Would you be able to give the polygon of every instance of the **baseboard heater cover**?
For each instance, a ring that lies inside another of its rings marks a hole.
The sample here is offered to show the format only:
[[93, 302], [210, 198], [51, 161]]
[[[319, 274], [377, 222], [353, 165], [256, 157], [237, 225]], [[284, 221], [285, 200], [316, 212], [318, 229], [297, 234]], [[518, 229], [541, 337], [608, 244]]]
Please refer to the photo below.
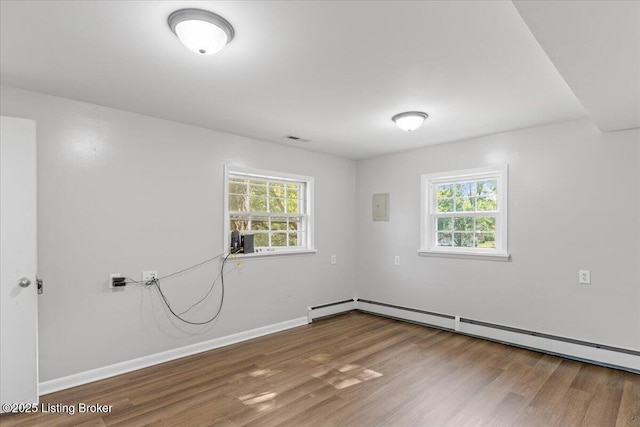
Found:
[[310, 307], [307, 308], [308, 323], [312, 323], [313, 320], [342, 313], [354, 310], [356, 309], [356, 299], [348, 299], [341, 301], [328, 303]]
[[356, 310], [411, 322], [493, 341], [589, 363], [623, 370], [640, 374], [640, 351], [569, 338], [460, 317], [364, 299], [356, 299]]
[[396, 305], [368, 300], [362, 299], [357, 299], [357, 308], [359, 311], [382, 315], [387, 317], [419, 324], [424, 326], [433, 327], [450, 331], [454, 330], [453, 320], [454, 316], [412, 308], [398, 306]]
[[560, 336], [543, 333], [527, 330], [501, 325], [464, 318], [460, 318], [460, 322], [465, 323], [507, 331], [527, 335], [574, 344], [606, 350], [640, 356], [640, 351], [601, 344], [594, 343]]

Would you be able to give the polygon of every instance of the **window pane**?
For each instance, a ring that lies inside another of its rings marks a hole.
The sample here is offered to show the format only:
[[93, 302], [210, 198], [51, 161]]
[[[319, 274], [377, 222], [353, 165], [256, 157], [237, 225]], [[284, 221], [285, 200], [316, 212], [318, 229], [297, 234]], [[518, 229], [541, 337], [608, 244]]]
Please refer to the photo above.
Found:
[[249, 221], [245, 218], [236, 217], [232, 217], [230, 220], [230, 230], [232, 231], [236, 230], [242, 232], [249, 231]]
[[475, 199], [473, 198], [458, 198], [455, 202], [455, 211], [458, 212], [468, 211], [472, 211], [476, 210], [474, 205]]
[[285, 199], [283, 198], [270, 198], [269, 202], [270, 208], [270, 212], [277, 213], [284, 213], [285, 211]]
[[249, 212], [249, 208], [248, 197], [239, 195], [229, 195], [229, 211]]
[[301, 230], [301, 226], [300, 225], [301, 223], [301, 219], [297, 218], [290, 218], [289, 220], [288, 229], [294, 231]]
[[260, 196], [250, 196], [249, 200], [250, 206], [250, 211], [255, 212], [267, 212], [267, 201], [266, 197]]
[[476, 231], [486, 231], [495, 232], [495, 218], [493, 217], [478, 217], [480, 218], [476, 218]]
[[257, 217], [252, 219], [251, 225], [251, 229], [252, 231], [261, 230], [269, 230], [269, 219], [266, 217]]
[[272, 234], [271, 245], [273, 246], [277, 246], [281, 247], [283, 246], [287, 246], [287, 234], [285, 233], [274, 233]]
[[438, 218], [437, 221], [437, 230], [442, 231], [451, 231], [452, 229], [453, 223], [453, 219], [451, 218]]
[[463, 182], [454, 184], [454, 193], [456, 197], [473, 197], [476, 193], [476, 182]]
[[438, 199], [438, 212], [453, 212], [453, 199]]
[[288, 236], [289, 242], [289, 246], [298, 246], [298, 240], [297, 233], [289, 233]]
[[478, 197], [477, 200], [477, 210], [480, 211], [496, 211], [497, 209], [497, 200], [494, 196], [490, 196], [488, 197]]
[[496, 195], [497, 193], [497, 180], [492, 180], [488, 181], [480, 181], [477, 183], [477, 187], [478, 195]]
[[456, 217], [454, 220], [454, 231], [473, 231], [473, 218], [471, 217]]
[[437, 197], [438, 199], [447, 198], [452, 198], [453, 196], [453, 188], [452, 184], [439, 184], [441, 185], [437, 185]]
[[239, 181], [230, 181], [229, 184], [229, 193], [232, 194], [247, 194], [247, 186], [245, 182]]
[[287, 188], [286, 213], [299, 213], [299, 207], [300, 195], [301, 187], [297, 185], [293, 184], [289, 184], [285, 187]]
[[479, 248], [488, 248], [495, 249], [495, 234], [493, 233], [476, 233], [476, 246]]
[[293, 213], [295, 214], [300, 213], [299, 210], [299, 201], [296, 199], [292, 198], [288, 198], [286, 201], [286, 212], [289, 213]]
[[455, 234], [454, 232], [454, 245], [458, 247], [473, 247], [473, 234], [471, 233], [460, 233], [456, 232]]
[[274, 230], [286, 230], [287, 228], [287, 219], [285, 218], [272, 218], [271, 225], [271, 229]]
[[255, 196], [265, 196], [266, 198], [267, 192], [266, 181], [250, 181], [249, 192], [250, 190], [250, 195]]
[[268, 234], [264, 233], [256, 233], [258, 234], [254, 234], [254, 246], [257, 247], [268, 247], [269, 245]]
[[269, 185], [269, 196], [272, 197], [284, 198], [285, 189], [285, 185], [282, 183], [278, 183], [270, 182]]
[[452, 246], [452, 234], [450, 233], [438, 232], [437, 235], [437, 245], [440, 246]]

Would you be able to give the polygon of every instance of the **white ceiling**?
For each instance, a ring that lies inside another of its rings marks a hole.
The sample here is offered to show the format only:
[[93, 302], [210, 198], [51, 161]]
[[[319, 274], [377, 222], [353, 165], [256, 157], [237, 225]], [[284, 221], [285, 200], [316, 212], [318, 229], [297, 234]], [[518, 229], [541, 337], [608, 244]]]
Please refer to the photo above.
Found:
[[592, 119], [602, 131], [612, 131], [640, 127], [640, 1], [613, 2], [609, 1], [515, 1], [516, 7], [555, 66], [589, 113]]
[[[615, 93], [608, 94], [610, 80], [593, 82], [599, 91], [591, 91], [581, 79], [581, 70], [593, 64], [588, 51], [563, 41], [573, 27], [582, 35], [596, 14], [603, 20], [598, 35], [616, 29], [597, 44], [599, 56], [623, 37], [637, 37], [639, 19], [617, 28], [617, 14], [602, 14], [603, 8], [564, 7], [558, 18], [549, 2], [520, 4], [494, 1], [452, 2], [348, 1], [208, 1], [1, 1], [0, 76], [3, 84], [145, 114], [262, 140], [302, 147], [354, 159], [549, 123], [589, 117], [606, 130], [620, 126], [606, 116], [610, 97], [615, 102], [628, 95], [629, 100], [614, 105], [623, 110], [638, 103], [638, 91], [625, 93], [625, 82], [637, 69], [639, 52], [618, 51], [632, 57], [630, 70], [614, 83]], [[206, 8], [223, 16], [235, 27], [236, 37], [222, 52], [211, 56], [197, 56], [181, 45], [166, 23], [169, 13], [184, 7]], [[395, 113], [420, 109], [430, 115], [422, 128], [406, 134], [389, 120]], [[283, 137], [290, 134], [312, 140], [306, 143], [292, 143]], [[631, 121], [625, 120], [623, 127], [640, 127], [631, 109]], [[625, 68], [628, 58], [616, 58], [616, 68]], [[598, 67], [596, 78], [607, 77], [607, 67]], [[572, 90], [555, 68], [567, 73]], [[532, 19], [533, 34], [521, 16]], [[586, 18], [574, 21], [575, 8]], [[533, 33], [552, 56], [554, 66]]]

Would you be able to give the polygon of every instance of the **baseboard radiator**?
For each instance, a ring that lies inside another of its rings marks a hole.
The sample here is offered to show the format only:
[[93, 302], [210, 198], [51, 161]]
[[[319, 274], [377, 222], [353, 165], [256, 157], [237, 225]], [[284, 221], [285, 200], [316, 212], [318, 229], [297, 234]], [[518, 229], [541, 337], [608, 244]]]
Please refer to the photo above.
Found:
[[590, 342], [502, 325], [452, 315], [433, 312], [364, 299], [354, 299], [325, 304], [308, 308], [308, 319], [309, 323], [316, 319], [355, 310], [409, 322], [502, 343], [580, 361], [627, 371], [640, 374], [640, 351]]
[[308, 323], [312, 323], [312, 321], [321, 318], [352, 311], [356, 309], [357, 299], [349, 299], [347, 300], [319, 305], [307, 308]]

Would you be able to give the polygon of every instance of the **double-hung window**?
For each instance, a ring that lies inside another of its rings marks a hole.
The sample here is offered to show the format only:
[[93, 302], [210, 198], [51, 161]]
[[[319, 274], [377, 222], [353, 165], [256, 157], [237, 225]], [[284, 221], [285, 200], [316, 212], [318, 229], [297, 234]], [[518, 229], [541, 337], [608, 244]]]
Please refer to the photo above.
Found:
[[422, 175], [422, 217], [420, 254], [427, 255], [474, 256], [507, 260], [509, 256], [507, 248], [507, 166], [487, 168]]
[[225, 175], [226, 180], [225, 191], [225, 249], [229, 248], [231, 231], [238, 231], [240, 235], [253, 234], [255, 253], [271, 254], [313, 251], [313, 178], [309, 177], [275, 172], [231, 167], [227, 167]]

